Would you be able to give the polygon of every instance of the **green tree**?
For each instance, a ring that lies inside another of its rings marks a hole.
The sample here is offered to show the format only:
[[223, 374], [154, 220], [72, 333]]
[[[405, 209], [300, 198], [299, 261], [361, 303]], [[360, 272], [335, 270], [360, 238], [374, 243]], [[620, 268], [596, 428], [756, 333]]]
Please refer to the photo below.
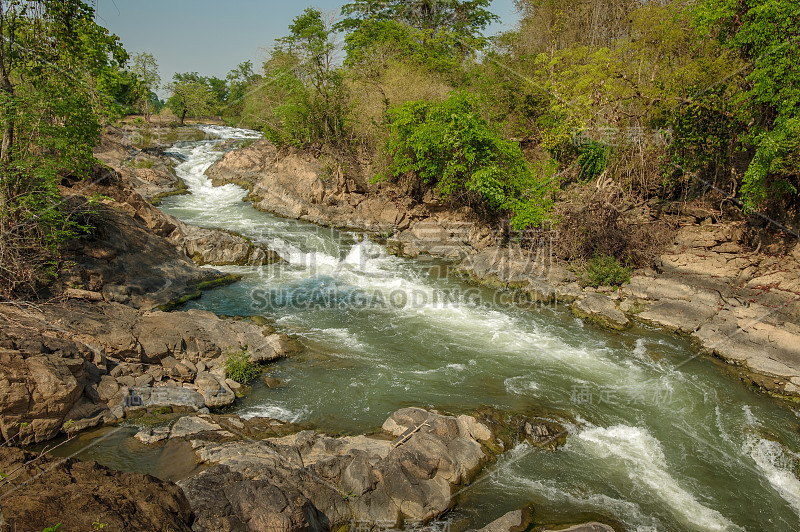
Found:
[[176, 116], [180, 116], [180, 122], [183, 126], [186, 116], [195, 117], [210, 115], [214, 109], [214, 95], [204, 78], [194, 73], [176, 73], [173, 77], [173, 81], [166, 86], [171, 94], [166, 104]]
[[140, 82], [140, 89], [137, 100], [137, 104], [144, 115], [147, 122], [149, 123], [153, 107], [152, 95], [162, 82], [158, 70], [158, 65], [153, 55], [148, 53], [139, 53], [134, 56], [131, 71]]
[[266, 93], [267, 100], [262, 115], [266, 137], [279, 145], [307, 146], [315, 143], [332, 144], [340, 142], [344, 129], [344, 98], [341, 72], [336, 68], [334, 59], [335, 49], [334, 32], [318, 10], [308, 7], [301, 15], [295, 18], [289, 28], [291, 34], [277, 40], [271, 56], [264, 66], [265, 75], [262, 94]]
[[441, 32], [451, 33], [463, 48], [471, 48], [485, 44], [482, 32], [493, 22], [500, 19], [488, 10], [491, 0], [390, 0], [386, 1], [368, 0], [357, 0], [343, 6], [341, 12], [343, 19], [336, 24], [336, 29], [342, 31], [353, 31], [359, 29], [366, 21], [373, 20], [387, 21], [393, 20], [421, 30], [429, 30], [434, 38]]
[[796, 224], [800, 218], [800, 202], [797, 197], [800, 186], [800, 170], [795, 163], [800, 157], [797, 140], [800, 107], [800, 3], [781, 0], [706, 0], [699, 3], [695, 10], [697, 26], [703, 35], [714, 35], [725, 45], [738, 53], [750, 65], [745, 71], [744, 83], [735, 103], [738, 122], [749, 124], [742, 136], [745, 146], [750, 145], [754, 150], [752, 160], [744, 176], [741, 191], [743, 201], [749, 209], [769, 208], [776, 217], [785, 213], [787, 205], [795, 208]]
[[246, 97], [249, 89], [262, 80], [261, 76], [254, 73], [253, 69], [253, 65], [251, 61], [245, 61], [229, 72], [226, 77], [228, 96], [228, 102], [225, 114], [231, 116], [241, 116], [243, 112]]
[[86, 228], [77, 212], [62, 201], [58, 186], [65, 177], [81, 178], [89, 176], [95, 160], [91, 151], [99, 137], [106, 98], [97, 91], [97, 80], [121, 67], [128, 58], [117, 37], [94, 23], [93, 9], [81, 0], [0, 0], [0, 127], [3, 133], [0, 154], [0, 292], [4, 295], [33, 291], [50, 275], [57, 271], [60, 244]]

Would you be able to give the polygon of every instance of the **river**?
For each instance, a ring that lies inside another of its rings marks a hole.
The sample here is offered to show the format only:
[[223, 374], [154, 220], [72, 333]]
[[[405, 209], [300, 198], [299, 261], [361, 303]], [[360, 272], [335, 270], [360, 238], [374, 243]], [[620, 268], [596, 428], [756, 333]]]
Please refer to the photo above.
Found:
[[[458, 496], [459, 508], [447, 517], [456, 527], [481, 526], [507, 512], [532, 503], [541, 522], [606, 516], [630, 531], [800, 530], [800, 415], [795, 408], [749, 389], [724, 371], [719, 363], [698, 356], [684, 339], [639, 325], [623, 333], [602, 332], [573, 317], [565, 307], [522, 308], [504, 303], [497, 293], [442, 274], [447, 266], [441, 261], [397, 258], [361, 235], [280, 218], [254, 209], [245, 199], [246, 191], [232, 184], [214, 188], [203, 173], [222, 153], [215, 150], [221, 139], [177, 144], [172, 150], [187, 158], [177, 169], [192, 194], [165, 198], [160, 208], [188, 223], [238, 232], [279, 252], [289, 263], [259, 267], [226, 267], [221, 270], [244, 275], [243, 282], [211, 291], [188, 306], [226, 315], [262, 315], [275, 320], [279, 330], [300, 337], [309, 348], [302, 354], [268, 369], [286, 385], [275, 389], [259, 385], [235, 407], [239, 416], [266, 416], [309, 423], [321, 429], [345, 434], [375, 431], [390, 413], [404, 406], [435, 408], [448, 413], [466, 413], [484, 404], [510, 411], [532, 411], [567, 418], [567, 443], [553, 452], [521, 446], [504, 456]], [[217, 126], [202, 126], [205, 131], [223, 138], [253, 138], [258, 133]], [[101, 443], [81, 456], [119, 465]]]

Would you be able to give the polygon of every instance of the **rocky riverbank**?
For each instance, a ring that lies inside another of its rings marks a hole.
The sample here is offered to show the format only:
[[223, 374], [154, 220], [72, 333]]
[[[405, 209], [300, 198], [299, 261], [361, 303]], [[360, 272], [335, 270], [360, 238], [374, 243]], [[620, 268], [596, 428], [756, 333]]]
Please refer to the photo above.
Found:
[[36, 304], [9, 300], [0, 305], [0, 434], [3, 440], [21, 444], [45, 441], [58, 435], [120, 420], [133, 411], [162, 407], [192, 410], [224, 407], [233, 403], [239, 385], [225, 377], [224, 361], [229, 354], [246, 350], [254, 361], [262, 363], [295, 353], [302, 347], [266, 324], [222, 319], [208, 312], [161, 312], [200, 295], [201, 290], [236, 280], [199, 264], [260, 264], [282, 260], [274, 252], [234, 234], [189, 226], [151, 206], [130, 184], [142, 170], [159, 175], [160, 191], [178, 183], [170, 166], [164, 161], [149, 168], [133, 169], [122, 164], [133, 153], [142, 156], [118, 130], [106, 136], [99, 152], [112, 167], [98, 166], [89, 182], [65, 182], [61, 192], [69, 203], [85, 205], [89, 196], [102, 198], [88, 207], [87, 221], [94, 227], [92, 233], [71, 242], [67, 258], [71, 265], [51, 288], [50, 300]]
[[800, 398], [800, 245], [794, 240], [754, 250], [744, 245], [745, 220], [725, 221], [722, 213], [678, 204], [668, 206], [679, 229], [652, 269], [637, 271], [620, 290], [583, 288], [566, 264], [554, 259], [548, 248], [558, 233], [542, 232], [528, 249], [506, 244], [507, 234], [481, 223], [467, 207], [453, 212], [430, 195], [417, 202], [399, 186], [392, 184], [369, 184], [342, 173], [310, 155], [296, 152], [282, 153], [264, 140], [240, 150], [229, 152], [206, 172], [215, 184], [236, 183], [248, 188], [255, 207], [283, 216], [367, 232], [386, 239], [394, 254], [415, 257], [424, 254], [456, 261], [456, 271], [478, 282], [513, 290], [518, 301], [569, 305], [576, 315], [604, 328], [624, 329], [637, 322], [663, 327], [692, 337], [700, 352], [724, 359], [741, 379], [773, 394]]
[[[51, 288], [50, 300], [36, 302], [4, 301], [0, 311], [0, 531], [37, 531], [60, 524], [65, 530], [110, 527], [141, 530], [294, 530], [427, 522], [452, 509], [456, 491], [474, 480], [485, 464], [520, 442], [547, 448], [562, 444], [566, 435], [556, 420], [493, 412], [455, 417], [413, 408], [399, 410], [386, 421], [380, 434], [334, 437], [281, 421], [210, 413], [232, 404], [241, 385], [225, 377], [225, 361], [231, 353], [248, 352], [250, 360], [261, 364], [296, 354], [304, 347], [260, 319], [226, 319], [198, 310], [165, 312], [209, 287], [236, 280], [199, 264], [259, 264], [281, 260], [275, 253], [234, 234], [189, 226], [155, 209], [148, 200], [183, 189], [168, 152], [157, 146], [141, 150], [130, 145], [128, 132], [110, 131], [98, 153], [110, 167], [97, 167], [90, 182], [64, 182], [65, 201], [81, 204], [88, 197], [100, 197], [86, 215], [96, 230], [74, 241], [69, 250], [71, 266]], [[151, 425], [136, 436], [147, 445], [184, 445], [195, 450], [195, 464], [180, 486], [144, 475], [117, 472], [95, 464], [24, 452], [18, 447], [145, 415]]]

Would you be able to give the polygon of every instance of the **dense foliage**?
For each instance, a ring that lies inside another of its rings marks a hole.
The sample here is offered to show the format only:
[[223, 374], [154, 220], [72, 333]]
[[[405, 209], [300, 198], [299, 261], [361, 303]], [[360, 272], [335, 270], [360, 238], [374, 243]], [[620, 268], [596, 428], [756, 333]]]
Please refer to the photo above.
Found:
[[423, 183], [431, 187], [445, 200], [454, 199], [460, 202], [512, 214], [511, 224], [518, 229], [540, 225], [553, 200], [553, 193], [558, 183], [551, 178], [541, 181], [534, 175], [517, 144], [502, 138], [496, 129], [480, 116], [480, 109], [477, 98], [466, 92], [453, 92], [445, 102], [433, 104], [423, 101], [410, 102], [389, 111], [391, 132], [386, 149], [393, 158], [389, 169], [391, 176], [396, 177], [408, 173], [418, 176]]
[[[223, 79], [192, 73], [177, 73], [169, 84], [168, 108], [180, 119], [220, 115], [232, 124], [261, 129], [274, 144], [325, 153], [331, 164], [366, 180], [377, 176], [401, 183], [420, 198], [429, 193], [454, 206], [467, 206], [486, 221], [508, 218], [517, 231], [549, 223], [560, 224], [559, 254], [585, 263], [595, 256], [611, 257], [623, 264], [645, 265], [664, 235], [626, 214], [646, 205], [710, 198], [760, 214], [785, 231], [800, 230], [800, 3], [781, 0], [573, 0], [516, 0], [522, 18], [515, 29], [487, 39], [483, 33], [496, 19], [489, 0], [353, 0], [344, 4], [338, 20], [310, 7], [297, 15], [260, 69], [242, 62]], [[129, 112], [154, 113], [163, 105], [155, 94], [160, 82], [155, 57], [140, 53], [129, 63], [117, 39], [95, 23], [92, 10], [84, 0], [0, 0], [0, 79], [2, 200], [0, 210], [3, 293], [37, 285], [48, 272], [55, 271], [59, 244], [86, 228], [82, 218], [62, 204], [57, 185], [66, 177], [86, 177], [93, 163], [91, 150], [103, 122]]]
[[3, 130], [0, 155], [0, 296], [34, 291], [59, 269], [58, 252], [60, 244], [87, 229], [80, 210], [73, 204], [63, 201], [58, 187], [62, 180], [88, 177], [95, 160], [91, 152], [99, 137], [103, 117], [114, 111], [109, 96], [98, 90], [99, 81], [114, 76], [128, 58], [116, 37], [94, 23], [92, 8], [80, 0], [45, 0], [33, 1], [1, 0], [0, 5], [0, 126]]

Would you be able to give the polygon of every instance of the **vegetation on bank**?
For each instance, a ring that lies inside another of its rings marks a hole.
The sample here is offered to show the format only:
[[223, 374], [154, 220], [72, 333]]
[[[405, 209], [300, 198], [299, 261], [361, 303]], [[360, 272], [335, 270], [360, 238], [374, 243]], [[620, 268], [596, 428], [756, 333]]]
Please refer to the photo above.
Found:
[[[800, 5], [780, 0], [678, 0], [646, 1], [576, 0], [566, 9], [556, 0], [517, 0], [522, 17], [517, 29], [487, 39], [482, 33], [495, 18], [488, 0], [438, 2], [357, 0], [343, 5], [340, 20], [333, 22], [311, 7], [298, 16], [243, 94], [241, 124], [262, 130], [273, 143], [326, 153], [348, 172], [372, 179], [398, 181], [419, 197], [432, 190], [452, 206], [469, 206], [487, 220], [509, 219], [512, 230], [521, 231], [547, 224], [558, 224], [561, 238], [557, 251], [565, 259], [585, 262], [602, 255], [633, 266], [646, 265], [669, 238], [667, 227], [625, 214], [639, 206], [707, 197], [750, 213], [760, 212], [790, 231], [800, 229], [800, 152], [798, 106], [800, 99]], [[336, 39], [343, 34], [345, 57], [340, 66], [333, 59]]]
[[246, 384], [256, 378], [261, 374], [261, 369], [258, 364], [251, 361], [249, 353], [246, 347], [238, 351], [227, 354], [225, 365], [225, 374], [226, 378], [230, 379], [240, 384]]
[[557, 0], [516, 0], [522, 18], [514, 30], [487, 38], [483, 32], [496, 19], [489, 0], [388, 0], [354, 0], [344, 5], [337, 20], [310, 7], [297, 15], [260, 69], [244, 61], [223, 79], [179, 72], [166, 86], [172, 95], [163, 103], [154, 95], [161, 82], [155, 57], [146, 53], [130, 58], [117, 38], [95, 23], [92, 8], [83, 0], [0, 0], [0, 103], [3, 133], [0, 174], [0, 296], [35, 292], [64, 266], [59, 251], [64, 242], [90, 229], [87, 202], [63, 201], [58, 186], [91, 176], [92, 152], [103, 124], [135, 110], [148, 118], [166, 105], [179, 120], [217, 114], [231, 124], [260, 129], [274, 144], [320, 153], [354, 178], [395, 182], [420, 199], [431, 192], [453, 207], [468, 206], [488, 223], [506, 220], [517, 235], [544, 225], [558, 227], [557, 254], [583, 264], [597, 256], [610, 257], [627, 266], [646, 265], [669, 236], [668, 228], [635, 213], [663, 203], [709, 197], [723, 210], [759, 214], [787, 234], [800, 230], [800, 71], [800, 4], [778, 0], [575, 0], [567, 10]]

